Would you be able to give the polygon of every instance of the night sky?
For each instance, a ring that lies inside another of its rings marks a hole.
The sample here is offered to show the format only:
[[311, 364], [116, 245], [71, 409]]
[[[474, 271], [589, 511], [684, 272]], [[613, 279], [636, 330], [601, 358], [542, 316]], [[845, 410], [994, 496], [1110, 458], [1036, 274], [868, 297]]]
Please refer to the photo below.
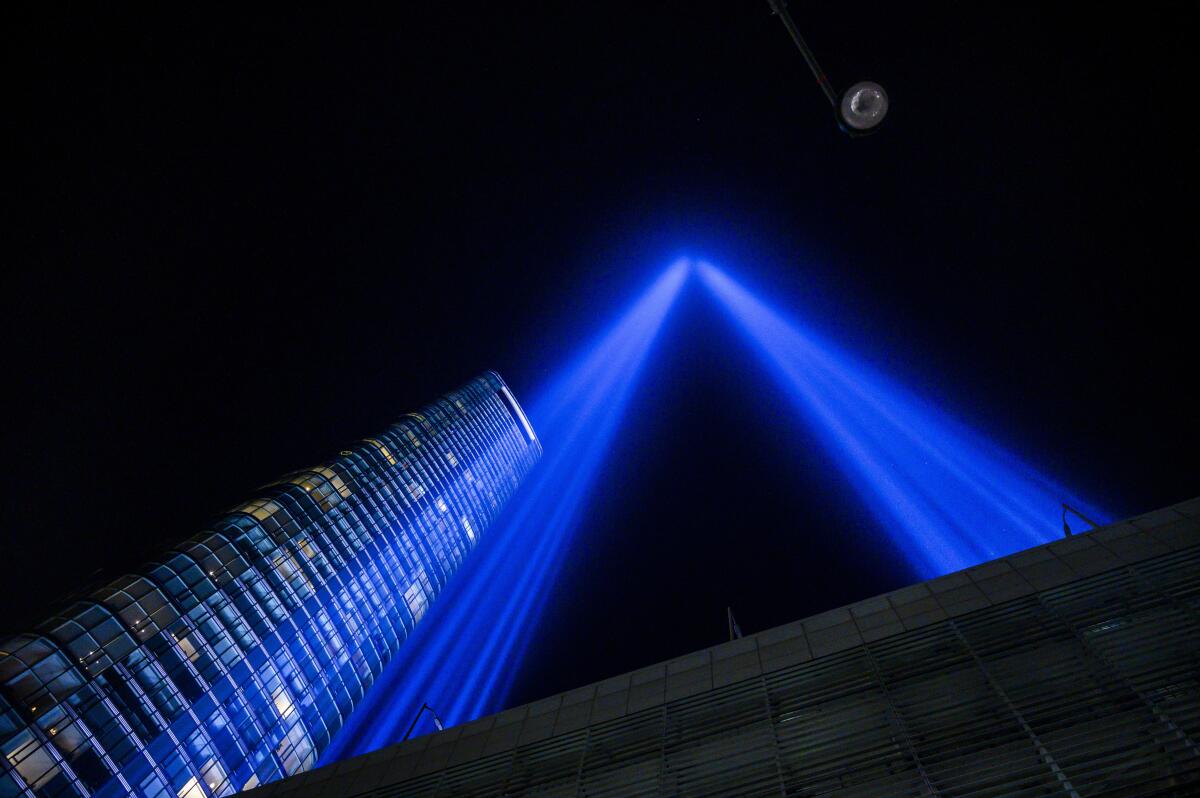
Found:
[[[888, 88], [892, 111], [877, 136], [847, 139], [766, 1], [725, 3], [427, 4], [390, 19], [324, 13], [228, 17], [115, 7], [14, 22], [7, 30], [9, 171], [1, 318], [7, 354], [0, 516], [4, 561], [0, 629], [21, 631], [69, 593], [203, 527], [206, 520], [287, 471], [316, 463], [490, 367], [525, 397], [678, 255], [708, 258], [769, 292], [770, 299], [1120, 518], [1200, 494], [1196, 381], [1196, 126], [1188, 124], [1197, 64], [1193, 19], [1144, 7], [1109, 14], [993, 6], [993, 14], [898, 4], [793, 3], [796, 19], [837, 87], [870, 77]], [[913, 579], [867, 512], [783, 409], [785, 401], [708, 297], [689, 286], [665, 328], [512, 697], [515, 704], [720, 642], [728, 603], [748, 633], [894, 588]]]

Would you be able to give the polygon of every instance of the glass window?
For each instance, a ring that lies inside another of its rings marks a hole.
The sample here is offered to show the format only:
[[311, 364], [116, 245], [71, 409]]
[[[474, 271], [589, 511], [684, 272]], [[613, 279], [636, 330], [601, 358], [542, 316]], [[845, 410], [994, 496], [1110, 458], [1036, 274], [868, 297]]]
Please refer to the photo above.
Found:
[[178, 798], [207, 798], [206, 794], [201, 786], [197, 777], [194, 776], [189, 778], [177, 792]]
[[414, 581], [405, 592], [405, 599], [413, 618], [414, 622], [419, 621], [425, 613], [428, 607], [428, 601], [426, 592], [419, 581]]
[[366, 441], [376, 447], [380, 453], [390, 465], [394, 466], [397, 464], [397, 460], [386, 445], [375, 439], [366, 439]]
[[28, 730], [21, 732], [4, 746], [5, 755], [9, 763], [32, 789], [36, 790], [42, 787], [62, 771], [55, 758], [47, 748], [38, 742]]
[[284, 686], [279, 686], [273, 691], [272, 696], [273, 703], [281, 718], [286, 720], [294, 711], [294, 704], [290, 695]]

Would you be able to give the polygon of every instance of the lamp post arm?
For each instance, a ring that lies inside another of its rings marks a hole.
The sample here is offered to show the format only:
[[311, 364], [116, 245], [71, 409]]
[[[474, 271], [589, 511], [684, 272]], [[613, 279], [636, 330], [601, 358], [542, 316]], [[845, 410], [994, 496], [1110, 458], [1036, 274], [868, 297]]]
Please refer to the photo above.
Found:
[[1068, 512], [1078, 517], [1089, 524], [1093, 529], [1097, 528], [1098, 524], [1080, 512], [1080, 511], [1064, 502], [1065, 503], [1061, 503], [1062, 509], [1062, 522], [1065, 536], [1072, 535], [1067, 516]]
[[819, 65], [813, 53], [801, 35], [787, 8], [786, 0], [767, 0], [774, 13], [779, 16], [785, 27], [804, 58], [819, 86], [833, 108], [837, 110], [839, 101], [838, 97], [829, 80]]
[[408, 739], [422, 714], [428, 709], [433, 714], [433, 710], [429, 707], [427, 703], [423, 703], [421, 707], [415, 715], [402, 740], [402, 742]]

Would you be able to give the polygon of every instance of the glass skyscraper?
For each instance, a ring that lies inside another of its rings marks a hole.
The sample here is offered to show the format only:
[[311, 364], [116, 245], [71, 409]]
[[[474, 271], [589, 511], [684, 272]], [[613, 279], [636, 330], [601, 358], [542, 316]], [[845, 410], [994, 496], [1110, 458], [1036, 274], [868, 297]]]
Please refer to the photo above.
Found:
[[222, 796], [309, 769], [542, 453], [537, 436], [501, 377], [489, 372], [321, 465], [290, 474], [134, 573], [130, 573], [71, 603], [32, 632], [0, 641], [0, 796], [137, 796], [179, 798]]

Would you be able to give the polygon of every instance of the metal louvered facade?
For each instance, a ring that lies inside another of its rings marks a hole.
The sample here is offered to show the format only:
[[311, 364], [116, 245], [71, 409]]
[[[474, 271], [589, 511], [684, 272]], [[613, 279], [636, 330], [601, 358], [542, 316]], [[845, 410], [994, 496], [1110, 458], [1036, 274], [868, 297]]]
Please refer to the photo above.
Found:
[[913, 586], [285, 780], [254, 791], [255, 798], [399, 798], [403, 796], [862, 796], [1179, 796], [1200, 794], [1200, 504], [1198, 499]]
[[489, 372], [319, 466], [289, 475], [150, 563], [75, 601], [32, 632], [0, 641], [0, 796], [131, 796], [189, 798], [226, 795], [309, 769], [541, 454], [540, 444], [516, 400], [498, 375]]

